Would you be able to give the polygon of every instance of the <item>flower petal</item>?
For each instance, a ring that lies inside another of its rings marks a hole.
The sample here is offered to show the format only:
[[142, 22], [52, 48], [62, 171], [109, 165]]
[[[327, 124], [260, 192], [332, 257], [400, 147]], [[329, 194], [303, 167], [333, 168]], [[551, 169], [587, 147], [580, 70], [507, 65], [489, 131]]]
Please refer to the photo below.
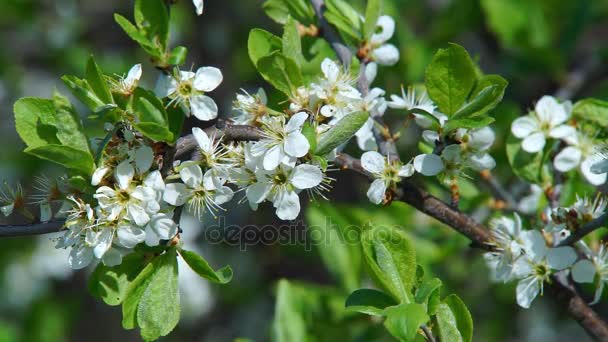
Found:
[[589, 183], [595, 186], [601, 185], [605, 183], [608, 177], [608, 173], [603, 173], [597, 174], [599, 173], [592, 172], [592, 168], [595, 164], [597, 159], [596, 160], [593, 156], [585, 159], [581, 164], [580, 168], [581, 172]]
[[95, 170], [92, 176], [91, 185], [95, 186], [99, 185], [107, 173], [110, 169], [111, 168], [107, 167], [103, 166], [104, 167], [100, 167]]
[[149, 226], [154, 234], [161, 239], [168, 240], [174, 237], [178, 233], [178, 229], [177, 225], [173, 219], [169, 216], [165, 214], [158, 214], [153, 216], [149, 224]]
[[154, 157], [154, 153], [151, 147], [147, 146], [142, 146], [137, 148], [135, 152], [135, 163], [138, 174], [142, 174], [148, 171], [152, 165]]
[[590, 260], [584, 259], [577, 262], [573, 267], [571, 272], [573, 280], [579, 283], [593, 283], [596, 272], [596, 269], [594, 264]]
[[209, 121], [217, 118], [218, 108], [216, 104], [213, 99], [205, 95], [197, 95], [190, 98], [190, 107], [192, 114], [200, 120], [205, 121]]
[[117, 242], [124, 247], [129, 248], [129, 249], [134, 248], [138, 244], [145, 241], [145, 232], [140, 228], [134, 226], [128, 225], [118, 226], [117, 233]]
[[573, 169], [579, 165], [582, 157], [582, 153], [579, 148], [574, 147], [570, 146], [565, 148], [556, 155], [554, 161], [554, 166], [558, 171], [563, 172], [567, 172]]
[[294, 185], [297, 189], [307, 189], [312, 188], [320, 184], [322, 180], [323, 176], [321, 169], [317, 166], [308, 164], [302, 164], [295, 167], [291, 173], [289, 177], [290, 183]]
[[384, 181], [380, 179], [377, 179], [372, 182], [367, 192], [367, 196], [369, 200], [373, 203], [378, 205], [379, 204], [384, 200], [386, 189], [386, 185]]
[[299, 131], [294, 131], [287, 136], [284, 143], [284, 151], [289, 155], [297, 158], [305, 156], [308, 152], [310, 148], [310, 145], [307, 138]]
[[565, 269], [569, 267], [576, 261], [577, 257], [575, 250], [571, 247], [567, 246], [563, 247], [550, 248], [547, 254], [547, 261], [549, 266], [553, 269], [557, 270], [561, 270]]
[[408, 163], [400, 168], [398, 172], [398, 176], [403, 177], [410, 177], [414, 174], [415, 170], [413, 165], [410, 163]]
[[535, 111], [537, 115], [542, 122], [549, 123], [553, 126], [559, 125], [567, 120], [568, 116], [563, 106], [559, 104], [555, 98], [551, 96], [545, 95], [538, 101], [535, 107]]
[[188, 190], [185, 184], [177, 183], [171, 183], [166, 185], [164, 194], [163, 195], [163, 200], [167, 203], [176, 206], [180, 206], [184, 205], [191, 195], [190, 190]]
[[374, 174], [379, 174], [383, 173], [386, 165], [386, 161], [384, 157], [379, 153], [375, 151], [369, 151], [364, 153], [361, 157], [361, 166], [367, 171]]
[[253, 184], [246, 189], [246, 193], [247, 199], [250, 203], [260, 203], [264, 201], [268, 195], [271, 189], [271, 184], [258, 182]]
[[199, 146], [203, 151], [207, 152], [211, 151], [212, 145], [211, 140], [207, 134], [201, 129], [195, 126], [192, 130], [193, 135]]
[[378, 64], [387, 66], [391, 66], [395, 64], [399, 61], [400, 53], [398, 49], [394, 45], [390, 44], [386, 44], [377, 48], [372, 51], [372, 57]]
[[440, 173], [444, 168], [443, 162], [440, 157], [434, 154], [422, 154], [415, 157], [413, 163], [415, 170], [420, 173], [426, 176], [434, 176]]
[[395, 29], [395, 22], [393, 18], [387, 15], [383, 15], [378, 18], [376, 25], [380, 30], [376, 33], [372, 34], [370, 41], [373, 44], [381, 44], [389, 40], [393, 36]]
[[96, 258], [101, 259], [105, 253], [109, 250], [112, 244], [113, 237], [114, 235], [113, 228], [106, 227], [102, 229], [97, 239], [97, 243], [93, 250], [94, 254]]
[[125, 160], [118, 165], [115, 170], [115, 178], [120, 188], [124, 190], [128, 188], [134, 176], [134, 170], [133, 166], [128, 162], [130, 161]]
[[275, 145], [268, 150], [264, 156], [263, 163], [263, 168], [268, 171], [274, 170], [280, 163], [284, 155], [281, 145]]
[[532, 277], [528, 277], [519, 281], [516, 288], [516, 296], [517, 302], [521, 307], [525, 308], [529, 308], [532, 302], [540, 292], [540, 286], [536, 278]]
[[524, 116], [518, 118], [514, 120], [511, 126], [511, 131], [515, 137], [522, 139], [539, 130], [538, 122], [529, 116]]
[[541, 132], [536, 132], [526, 137], [522, 142], [522, 149], [529, 153], [537, 153], [541, 151], [544, 147], [546, 142], [544, 134]]
[[560, 125], [551, 129], [550, 133], [549, 131], [549, 136], [558, 139], [568, 139], [568, 138], [572, 139], [572, 137], [576, 137], [576, 132], [577, 134], [575, 127], [568, 125]]
[[68, 258], [68, 263], [72, 269], [81, 269], [89, 265], [93, 259], [94, 256], [92, 248], [82, 245], [81, 245], [76, 248], [72, 249]]
[[294, 220], [299, 215], [300, 209], [300, 203], [298, 195], [292, 191], [288, 191], [283, 193], [275, 200], [274, 205], [276, 209], [276, 213], [279, 218], [283, 220]]
[[303, 125], [307, 119], [309, 115], [305, 112], [298, 112], [291, 117], [285, 127], [285, 132], [289, 133], [300, 130]]
[[190, 164], [180, 170], [180, 177], [183, 182], [190, 188], [195, 188], [201, 185], [203, 181], [203, 174], [201, 169], [199, 165], [195, 164]]
[[193, 85], [195, 89], [200, 91], [207, 92], [214, 90], [223, 80], [223, 76], [221, 72], [218, 68], [212, 67], [200, 67], [197, 71], [195, 76]]

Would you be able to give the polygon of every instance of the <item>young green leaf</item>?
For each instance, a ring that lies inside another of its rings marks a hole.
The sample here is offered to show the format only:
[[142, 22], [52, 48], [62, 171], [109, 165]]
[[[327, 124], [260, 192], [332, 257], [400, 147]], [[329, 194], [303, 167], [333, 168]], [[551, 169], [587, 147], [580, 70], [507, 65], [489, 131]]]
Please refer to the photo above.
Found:
[[126, 18], [118, 14], [114, 14], [114, 19], [130, 38], [136, 42], [150, 55], [155, 58], [159, 58], [163, 55], [164, 51], [163, 51], [146, 37], [143, 33], [140, 32], [138, 28], [134, 25]]
[[472, 99], [456, 112], [451, 119], [470, 119], [477, 118], [485, 114], [494, 108], [502, 99], [508, 82], [501, 77], [496, 75], [486, 75], [479, 80], [477, 86], [478, 90], [473, 92]]
[[347, 310], [354, 311], [370, 315], [380, 316], [384, 316], [384, 311], [387, 307], [394, 306], [398, 304], [392, 297], [380, 291], [373, 289], [358, 289], [349, 295], [346, 301], [345, 306]]
[[[393, 336], [401, 341], [412, 341], [414, 340], [421, 325], [429, 321], [429, 318], [423, 305], [415, 303], [410, 303], [397, 306], [388, 307], [384, 313], [387, 317], [384, 323], [386, 328]], [[449, 339], [443, 340], [441, 341], [454, 341]]]
[[579, 101], [574, 104], [573, 108], [572, 113], [575, 118], [595, 123], [605, 128], [608, 127], [608, 101], [604, 101], [597, 99], [592, 98], [588, 98]]
[[473, 331], [473, 323], [471, 315], [466, 306], [459, 297], [453, 294], [444, 299], [444, 300], [439, 306], [436, 316], [437, 323], [439, 334], [441, 341], [470, 342], [472, 341]]
[[87, 81], [78, 78], [70, 75], [66, 75], [61, 78], [64, 83], [76, 98], [88, 107], [91, 111], [96, 112], [105, 107], [107, 104], [99, 98], [91, 88]]
[[327, 154], [340, 145], [350, 140], [359, 129], [365, 124], [369, 117], [369, 113], [365, 112], [356, 112], [351, 114], [350, 114], [342, 119], [333, 127], [319, 137], [315, 154], [322, 156]]
[[308, 141], [310, 146], [310, 151], [314, 151], [316, 150], [317, 142], [317, 136], [316, 131], [313, 127], [309, 122], [305, 122], [303, 126], [301, 131]]
[[178, 46], [171, 50], [171, 51], [167, 60], [168, 65], [181, 65], [185, 62], [187, 55], [188, 50], [186, 47], [182, 46]]
[[88, 61], [86, 67], [86, 73], [85, 73], [87, 82], [94, 94], [105, 104], [110, 104], [114, 102], [106, 80], [103, 74], [94, 60], [93, 56], [91, 56]]
[[35, 147], [28, 147], [23, 151], [27, 153], [42, 159], [56, 163], [65, 167], [86, 175], [91, 175], [95, 166], [93, 157], [89, 151], [85, 151], [69, 146], [53, 144], [48, 144]]
[[135, 0], [134, 14], [135, 22], [140, 31], [145, 35], [150, 42], [157, 42], [161, 51], [165, 51], [167, 47], [169, 35], [169, 15], [164, 0]]
[[266, 81], [288, 96], [292, 96], [296, 92], [297, 88], [303, 84], [301, 72], [295, 61], [277, 51], [259, 59], [257, 63], [257, 69]]
[[82, 126], [81, 120], [78, 114], [66, 97], [62, 96], [58, 91], [53, 94], [54, 115], [56, 120], [57, 137], [63, 145], [72, 147], [86, 152], [90, 151], [88, 138], [87, 137]]
[[147, 341], [155, 340], [160, 337], [168, 335], [175, 327], [179, 321], [180, 315], [180, 302], [178, 282], [178, 267], [176, 250], [172, 247], [164, 254], [158, 257], [159, 261], [158, 265], [149, 282], [141, 296], [137, 310], [137, 323], [141, 330], [142, 338]]
[[136, 253], [132, 253], [124, 257], [120, 265], [112, 267], [105, 266], [103, 263], [99, 263], [94, 272], [92, 273], [88, 283], [89, 290], [94, 296], [102, 299], [107, 304], [111, 306], [119, 305], [123, 302], [130, 284], [142, 270], [146, 266], [143, 254]]
[[137, 325], [137, 314], [138, 308], [141, 298], [153, 277], [156, 270], [160, 267], [161, 259], [160, 257], [156, 257], [150, 262], [144, 268], [129, 285], [126, 293], [122, 302], [122, 315], [123, 313], [122, 325], [124, 329], [134, 329]]
[[275, 35], [265, 30], [256, 28], [250, 31], [248, 41], [248, 50], [249, 56], [253, 64], [257, 66], [259, 59], [272, 53], [276, 51], [280, 51], [282, 48], [282, 40]]
[[29, 97], [19, 99], [14, 105], [13, 108], [15, 116], [15, 124], [17, 132], [26, 145], [30, 147], [35, 147], [50, 144], [61, 144], [56, 135], [57, 132], [55, 110], [53, 101], [48, 99]]
[[170, 131], [167, 119], [167, 114], [161, 102], [153, 95], [151, 93], [138, 87], [135, 93], [138, 122], [133, 125], [145, 136], [156, 141], [162, 141], [170, 143], [174, 141], [174, 134]]
[[207, 261], [201, 256], [193, 252], [181, 249], [179, 253], [184, 260], [190, 267], [194, 271], [201, 277], [218, 284], [226, 284], [230, 282], [232, 278], [233, 274], [232, 270], [230, 266], [226, 266], [215, 271], [211, 268]]
[[365, 15], [365, 22], [363, 28], [363, 35], [365, 40], [369, 40], [371, 36], [376, 32], [377, 22], [382, 13], [382, 0], [368, 0]]
[[425, 305], [426, 309], [429, 314], [434, 314], [436, 307], [436, 300], [440, 297], [438, 297], [440, 289], [442, 285], [441, 279], [434, 278], [422, 283], [416, 290], [414, 298], [415, 298], [415, 302]]
[[456, 119], [452, 119], [448, 120], [444, 127], [444, 132], [450, 132], [459, 128], [463, 128], [472, 129], [485, 127], [493, 123], [496, 120], [492, 117], [487, 116], [483, 117], [470, 118]]
[[292, 17], [288, 17], [287, 21], [284, 27], [284, 32], [282, 38], [282, 51], [285, 56], [294, 60], [301, 68], [303, 58], [301, 41], [299, 33], [297, 27], [297, 23]]
[[265, 11], [266, 15], [279, 24], [284, 25], [286, 22], [289, 15], [289, 9], [283, 0], [266, 0], [262, 6], [263, 10]]
[[462, 46], [450, 42], [448, 49], [440, 49], [434, 56], [425, 73], [425, 85], [430, 97], [438, 106], [440, 111], [449, 116], [455, 114], [463, 105], [466, 101], [475, 84], [476, 78], [475, 67], [468, 53]]
[[374, 227], [363, 232], [361, 236], [361, 240], [364, 257], [374, 276], [387, 291], [396, 299], [403, 303], [410, 303], [413, 299], [411, 293], [412, 287], [416, 278], [416, 261], [415, 250], [406, 235], [398, 229], [382, 227]]

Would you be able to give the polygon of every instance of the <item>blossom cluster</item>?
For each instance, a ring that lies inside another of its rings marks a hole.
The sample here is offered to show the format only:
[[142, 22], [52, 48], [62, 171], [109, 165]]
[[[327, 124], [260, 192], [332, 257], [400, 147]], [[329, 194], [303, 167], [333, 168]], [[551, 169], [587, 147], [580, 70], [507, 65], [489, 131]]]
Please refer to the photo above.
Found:
[[553, 96], [543, 96], [536, 104], [534, 110], [527, 115], [517, 119], [512, 123], [511, 130], [514, 136], [522, 140], [522, 149], [531, 154], [541, 153], [547, 145], [547, 141], [556, 140], [562, 141], [565, 146], [553, 159], [553, 167], [560, 172], [566, 172], [578, 168], [586, 180], [593, 185], [600, 185], [606, 182], [608, 175], [607, 170], [597, 167], [592, 167], [601, 161], [597, 148], [599, 141], [593, 137], [594, 135], [584, 131], [574, 120], [570, 120], [572, 116], [572, 103], [568, 101], [560, 103]]
[[570, 208], [556, 208], [549, 211], [544, 225], [541, 230], [532, 229], [526, 230], [520, 216], [516, 212], [513, 218], [507, 217], [499, 217], [490, 222], [492, 239], [491, 246], [494, 250], [483, 255], [492, 273], [493, 280], [505, 282], [517, 280], [516, 295], [517, 303], [524, 308], [528, 308], [537, 295], [543, 293], [544, 284], [552, 281], [551, 276], [561, 271], [571, 272], [573, 280], [580, 283], [596, 282], [597, 287], [595, 302], [599, 300], [605, 283], [608, 279], [608, 257], [603, 244], [596, 253], [582, 241], [577, 244], [581, 251], [582, 259], [578, 256], [577, 251], [572, 246], [559, 246], [560, 242], [574, 231], [590, 221], [596, 219], [605, 213], [606, 202], [599, 197], [594, 200], [579, 198]]

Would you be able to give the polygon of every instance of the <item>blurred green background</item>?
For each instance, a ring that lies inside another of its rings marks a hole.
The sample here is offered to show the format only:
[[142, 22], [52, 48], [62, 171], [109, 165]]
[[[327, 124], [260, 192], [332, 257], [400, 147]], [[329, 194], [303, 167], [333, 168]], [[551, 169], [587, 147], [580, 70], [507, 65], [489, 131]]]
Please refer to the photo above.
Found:
[[[464, 45], [486, 73], [499, 73], [510, 82], [504, 103], [494, 111], [498, 139], [493, 153], [499, 165], [507, 165], [503, 143], [513, 118], [533, 107], [534, 101], [544, 94], [553, 94], [565, 83], [571, 70], [590, 70], [586, 82], [575, 94], [576, 99], [591, 95], [608, 99], [608, 48], [608, 0], [385, 0], [387, 12], [397, 19], [397, 34], [393, 41], [401, 50], [401, 63], [391, 68], [381, 68], [376, 85], [384, 87], [388, 94], [398, 93], [401, 86], [423, 81], [424, 70], [435, 50], [451, 41]], [[24, 147], [14, 129], [12, 103], [21, 96], [49, 97], [54, 87], [67, 94], [59, 78], [65, 74], [82, 75], [88, 55], [94, 54], [105, 73], [125, 74], [133, 63], [144, 62], [143, 86], [153, 87], [157, 74], [144, 55], [111, 19], [114, 11], [131, 18], [131, 1], [63, 0], [5, 0], [0, 3], [0, 162], [0, 178], [31, 191], [34, 177], [43, 174], [52, 177], [62, 175], [61, 170], [20, 153]], [[587, 337], [581, 327], [558, 311], [547, 298], [539, 298], [530, 310], [520, 310], [515, 303], [514, 285], [491, 284], [480, 252], [470, 249], [465, 239], [402, 204], [387, 208], [373, 208], [367, 205], [365, 180], [344, 171], [328, 197], [340, 206], [331, 219], [360, 224], [367, 222], [402, 226], [415, 240], [420, 261], [428, 273], [437, 275], [445, 282], [444, 294], [455, 292], [469, 305], [475, 324], [475, 341], [587, 341]], [[189, 218], [182, 222], [186, 244], [204, 254], [213, 265], [231, 264], [236, 276], [228, 286], [217, 287], [184, 272], [182, 284], [183, 320], [166, 341], [231, 341], [239, 337], [260, 341], [268, 340], [274, 309], [275, 284], [281, 278], [327, 285], [335, 284], [315, 249], [308, 251], [305, 244], [256, 243], [245, 250], [232, 243], [210, 243], [205, 236], [218, 222], [211, 218], [200, 224]], [[0, 341], [139, 341], [137, 332], [122, 330], [120, 307], [109, 307], [87, 294], [87, 271], [73, 272], [68, 269], [65, 251], [55, 251], [50, 236], [34, 238], [15, 238], [0, 240]], [[257, 26], [279, 34], [281, 28], [265, 16], [260, 0], [206, 0], [204, 16], [196, 17], [191, 1], [180, 0], [172, 9], [172, 42], [189, 48], [187, 67], [210, 65], [223, 69], [224, 83], [212, 94], [224, 115], [228, 115], [236, 92], [242, 89], [253, 91], [264, 84], [248, 58], [246, 44], [249, 30]], [[269, 207], [256, 212], [233, 202], [223, 222], [229, 225], [248, 226], [258, 239], [265, 232], [276, 233], [278, 229], [304, 234], [304, 226], [280, 227]], [[463, 208], [479, 213], [488, 205], [486, 189], [469, 186], [470, 194], [464, 194]], [[418, 132], [410, 128], [399, 142], [403, 155], [413, 154]], [[318, 335], [332, 329], [323, 317], [308, 317]], [[381, 330], [358, 339], [391, 341]], [[506, 166], [496, 171], [506, 182], [512, 177]], [[404, 118], [390, 111], [387, 119], [399, 124]], [[595, 309], [608, 316], [608, 306], [600, 303]], [[356, 338], [345, 334], [341, 339]]]

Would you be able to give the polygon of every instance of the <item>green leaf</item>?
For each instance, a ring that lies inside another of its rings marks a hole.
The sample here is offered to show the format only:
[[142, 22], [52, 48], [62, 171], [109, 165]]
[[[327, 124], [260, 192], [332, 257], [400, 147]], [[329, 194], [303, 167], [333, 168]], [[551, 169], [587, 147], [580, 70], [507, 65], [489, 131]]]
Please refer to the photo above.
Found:
[[371, 36], [375, 33], [377, 26], [377, 22], [382, 13], [382, 0], [368, 0], [365, 15], [365, 22], [363, 28], [363, 33], [364, 39], [369, 40]]
[[232, 270], [230, 266], [226, 266], [216, 271], [213, 270], [205, 259], [199, 255], [193, 252], [181, 249], [179, 253], [184, 260], [190, 267], [194, 271], [201, 277], [218, 284], [226, 284], [230, 282], [232, 278], [233, 274]]
[[306, 218], [311, 239], [318, 250], [322, 260], [334, 278], [347, 292], [351, 292], [360, 287], [361, 257], [361, 252], [359, 242], [359, 231], [344, 217], [343, 213], [332, 205], [320, 205], [309, 206], [306, 213]]
[[310, 147], [310, 151], [314, 151], [316, 150], [317, 142], [317, 136], [315, 128], [308, 122], [305, 122], [302, 128], [301, 132], [306, 138], [309, 143]]
[[506, 142], [506, 151], [508, 159], [512, 169], [516, 175], [529, 182], [534, 183], [539, 183], [541, 179], [541, 174], [543, 167], [543, 153], [538, 153], [532, 154], [527, 152], [522, 149], [522, 140], [517, 138], [510, 133]]
[[161, 257], [156, 257], [144, 268], [130, 284], [124, 297], [122, 304], [122, 315], [123, 313], [122, 325], [124, 329], [134, 329], [137, 325], [137, 314], [138, 308], [141, 298], [150, 282], [161, 261]]
[[387, 307], [394, 306], [398, 304], [392, 297], [380, 291], [373, 289], [358, 289], [349, 295], [346, 301], [345, 306], [347, 310], [354, 311], [370, 315], [380, 316], [384, 316], [384, 311]]
[[152, 93], [141, 88], [137, 88], [135, 92], [136, 104], [138, 122], [133, 125], [145, 136], [153, 140], [158, 141], [173, 142], [175, 138], [173, 134], [170, 130], [169, 124], [167, 120], [167, 114], [161, 101], [155, 96]]
[[356, 112], [346, 116], [342, 119], [333, 127], [318, 138], [318, 142], [315, 154], [322, 156], [328, 154], [335, 148], [351, 139], [354, 135], [367, 121], [369, 117], [369, 113], [365, 112]]
[[86, 80], [83, 80], [71, 75], [66, 75], [61, 78], [64, 83], [76, 98], [84, 104], [91, 110], [96, 113], [107, 105], [95, 94]]
[[135, 41], [149, 54], [154, 57], [159, 58], [163, 55], [163, 51], [146, 37], [143, 33], [140, 32], [138, 28], [133, 25], [129, 20], [122, 16], [118, 14], [114, 14], [114, 19], [130, 38]]
[[52, 99], [55, 111], [54, 115], [56, 119], [57, 137], [63, 145], [72, 147], [86, 152], [90, 152], [89, 143], [87, 137], [82, 126], [81, 119], [67, 98], [63, 96], [59, 93], [55, 92]]
[[486, 113], [494, 108], [502, 99], [508, 82], [499, 76], [493, 75], [487, 75], [483, 80], [484, 84], [491, 83], [486, 86], [478, 93], [474, 95], [473, 99], [458, 110], [451, 119], [468, 119], [477, 117]]
[[485, 117], [468, 118], [460, 119], [452, 119], [448, 120], [444, 127], [444, 132], [450, 132], [454, 130], [459, 128], [463, 128], [472, 129], [485, 127], [493, 123], [496, 120], [492, 117], [487, 116]]
[[297, 22], [289, 16], [284, 27], [284, 32], [282, 38], [282, 51], [285, 56], [293, 60], [301, 67], [303, 58], [301, 41], [299, 33], [297, 27]]
[[187, 56], [188, 50], [186, 47], [182, 46], [178, 46], [171, 50], [167, 62], [170, 65], [182, 65], [185, 61]]
[[137, 323], [141, 330], [141, 334], [144, 340], [149, 341], [155, 340], [161, 336], [166, 336], [173, 330], [179, 321], [180, 315], [180, 302], [178, 282], [178, 272], [177, 255], [175, 249], [171, 248], [164, 254], [158, 257], [159, 262], [149, 282], [141, 296], [137, 310]]
[[303, 85], [303, 81], [300, 69], [299, 68], [295, 61], [277, 51], [259, 59], [257, 63], [257, 69], [266, 81], [273, 85], [278, 90], [291, 97], [296, 91], [299, 86]]
[[334, 26], [345, 40], [349, 43], [348, 38], [354, 44], [358, 42], [363, 40], [362, 34], [356, 27], [360, 27], [360, 23], [357, 25], [355, 25], [342, 15], [335, 11], [327, 11], [324, 15], [327, 21]]
[[185, 122], [185, 116], [182, 110], [179, 106], [170, 106], [166, 109], [167, 113], [167, 117], [170, 131], [173, 135], [173, 140], [170, 142], [173, 143], [181, 136], [184, 120]]
[[[393, 336], [401, 341], [412, 341], [414, 340], [421, 325], [429, 321], [429, 318], [423, 305], [415, 303], [410, 303], [397, 306], [390, 307], [385, 310], [386, 319], [384, 325], [386, 328]], [[444, 341], [454, 341], [449, 339], [441, 340]]]
[[608, 127], [608, 101], [604, 101], [597, 99], [592, 98], [588, 98], [579, 101], [574, 104], [572, 112], [574, 117], [580, 119], [593, 123], [597, 124], [603, 127]]
[[135, 22], [140, 32], [144, 34], [150, 42], [154, 42], [154, 45], [158, 45], [161, 51], [166, 51], [169, 35], [169, 15], [165, 4], [163, 0], [136, 0], [134, 11]]
[[50, 144], [61, 144], [56, 135], [57, 132], [55, 110], [53, 101], [48, 99], [29, 97], [19, 99], [15, 104], [13, 108], [15, 115], [15, 124], [17, 132], [26, 145], [30, 147], [35, 147]]
[[273, 323], [271, 329], [271, 340], [275, 342], [308, 341], [306, 323], [303, 316], [303, 313], [299, 311], [298, 303], [299, 299], [292, 284], [283, 279], [279, 281], [277, 288], [277, 297], [275, 303], [275, 309]]
[[105, 104], [109, 104], [114, 103], [112, 96], [105, 78], [94, 59], [92, 55], [88, 60], [85, 73], [87, 82], [91, 89], [98, 99]]
[[279, 24], [284, 25], [286, 22], [289, 15], [289, 10], [287, 6], [283, 0], [266, 0], [262, 6], [263, 10], [265, 11], [266, 15]]
[[249, 56], [254, 65], [257, 66], [259, 59], [272, 53], [276, 51], [280, 51], [282, 48], [282, 42], [281, 38], [263, 29], [255, 28], [250, 31], [248, 41], [248, 50]]
[[383, 227], [374, 227], [363, 232], [361, 236], [361, 240], [364, 257], [374, 276], [379, 282], [394, 298], [406, 303], [412, 302], [411, 294], [411, 290], [416, 278], [416, 261], [415, 250], [406, 235], [398, 229]]
[[434, 278], [422, 283], [416, 290], [414, 298], [415, 298], [415, 302], [425, 305], [426, 311], [430, 314], [434, 314], [438, 303], [436, 302], [439, 297], [439, 292], [442, 285], [441, 279]]
[[473, 331], [473, 323], [471, 315], [466, 306], [459, 297], [453, 294], [444, 299], [443, 303], [440, 304], [436, 316], [439, 334], [441, 341], [468, 342], [472, 341]]
[[475, 67], [467, 51], [462, 47], [454, 43], [450, 43], [448, 49], [440, 49], [434, 56], [425, 73], [425, 85], [430, 97], [438, 106], [439, 110], [450, 117], [462, 107], [475, 84], [476, 78]]
[[143, 255], [138, 253], [132, 253], [124, 257], [120, 265], [112, 267], [105, 266], [103, 263], [99, 263], [95, 270], [91, 275], [88, 285], [90, 291], [95, 297], [100, 298], [107, 304], [111, 306], [120, 305], [126, 296], [130, 284], [137, 276], [145, 266], [145, 260]]
[[62, 145], [51, 144], [34, 147], [28, 147], [23, 151], [27, 153], [42, 159], [50, 161], [86, 175], [91, 175], [95, 166], [93, 157], [90, 152], [77, 149], [73, 147]]

